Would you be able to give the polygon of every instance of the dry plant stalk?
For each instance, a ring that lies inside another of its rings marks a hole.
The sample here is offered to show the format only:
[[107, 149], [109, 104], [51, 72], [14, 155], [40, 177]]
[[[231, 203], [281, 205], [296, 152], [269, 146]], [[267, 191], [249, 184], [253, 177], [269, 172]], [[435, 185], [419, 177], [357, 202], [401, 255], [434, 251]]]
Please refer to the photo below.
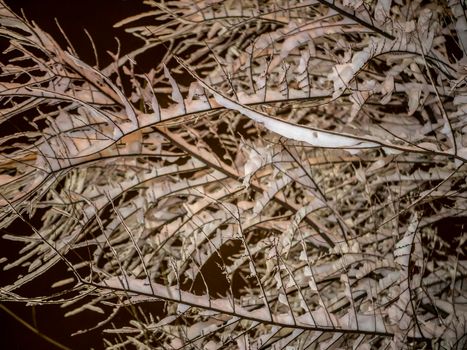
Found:
[[[146, 0], [152, 11], [116, 23], [145, 41], [144, 46], [105, 67], [92, 66], [59, 45], [38, 26], [14, 14], [0, 1], [0, 36], [8, 42], [9, 64], [1, 64], [0, 213], [4, 239], [25, 243], [14, 259], [2, 259], [2, 269], [15, 271], [17, 278], [1, 284], [0, 301], [16, 300], [35, 304], [60, 303], [71, 318], [86, 310], [96, 311], [96, 324], [84, 325], [82, 332], [99, 327], [105, 348], [214, 349], [463, 349], [466, 344], [466, 229], [444, 238], [438, 231], [440, 222], [466, 215], [467, 105], [467, 32], [465, 3], [456, 1], [362, 0], [256, 0]], [[136, 63], [140, 54], [163, 49], [166, 56], [144, 75]], [[29, 283], [44, 276], [55, 281], [47, 295], [23, 294]], [[115, 326], [113, 319], [126, 307], [135, 317], [124, 326]], [[12, 232], [6, 230], [19, 221], [28, 225], [30, 232]], [[52, 267], [65, 264], [67, 276], [52, 276]], [[163, 312], [154, 315], [147, 306], [163, 300]], [[139, 21], [153, 18], [154, 25], [139, 25]]]

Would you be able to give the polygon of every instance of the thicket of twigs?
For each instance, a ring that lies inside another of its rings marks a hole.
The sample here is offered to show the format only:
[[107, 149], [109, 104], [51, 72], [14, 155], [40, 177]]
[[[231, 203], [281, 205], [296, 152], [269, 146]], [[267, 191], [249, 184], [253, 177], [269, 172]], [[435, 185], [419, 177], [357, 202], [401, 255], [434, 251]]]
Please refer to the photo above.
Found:
[[[440, 235], [440, 223], [466, 216], [467, 104], [467, 27], [464, 1], [347, 0], [259, 1], [247, 0], [146, 0], [152, 10], [117, 23], [145, 41], [144, 46], [128, 55], [113, 53], [114, 63], [107, 67], [81, 60], [71, 47], [60, 47], [47, 33], [0, 4], [0, 35], [8, 45], [9, 63], [1, 65], [0, 84], [0, 220], [4, 239], [25, 243], [14, 259], [1, 259], [1, 269], [15, 271], [15, 279], [1, 282], [0, 300], [33, 304], [60, 303], [70, 318], [85, 310], [95, 311], [96, 323], [83, 325], [83, 332], [99, 327], [106, 348], [213, 349], [462, 349], [466, 343], [466, 234], [463, 228]], [[146, 73], [137, 67], [139, 56], [152, 50], [164, 50], [165, 56]], [[27, 284], [41, 278], [54, 281], [45, 295], [34, 295]], [[125, 308], [134, 316], [126, 325], [113, 321]], [[28, 225], [30, 233], [10, 230], [18, 221]], [[53, 276], [56, 265], [66, 265], [67, 276]], [[153, 313], [151, 304], [164, 302], [162, 312]]]

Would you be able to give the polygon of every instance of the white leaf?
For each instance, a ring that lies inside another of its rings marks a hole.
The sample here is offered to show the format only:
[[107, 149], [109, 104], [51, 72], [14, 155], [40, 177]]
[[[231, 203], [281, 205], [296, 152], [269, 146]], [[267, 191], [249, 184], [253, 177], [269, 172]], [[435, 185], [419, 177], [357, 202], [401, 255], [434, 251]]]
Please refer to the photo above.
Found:
[[416, 231], [418, 227], [419, 221], [417, 214], [414, 214], [412, 218], [405, 234], [403, 238], [397, 242], [395, 246], [394, 255], [395, 261], [405, 269], [409, 266], [410, 259], [411, 253]]
[[164, 64], [164, 74], [165, 76], [169, 81], [171, 85], [172, 89], [172, 94], [171, 96], [173, 101], [177, 103], [178, 105], [182, 106], [184, 106], [184, 101], [182, 95], [176, 82], [171, 75], [167, 67]]
[[282, 293], [279, 293], [278, 299], [280, 303], [281, 303], [287, 306], [289, 305], [287, 299], [286, 295]]
[[154, 113], [155, 119], [156, 122], [161, 120], [160, 111], [160, 106], [155, 95], [152, 95], [151, 100], [151, 105]]
[[390, 75], [384, 80], [384, 81], [381, 87], [381, 92], [383, 96], [380, 102], [384, 105], [390, 102], [395, 85], [394, 84], [394, 76]]
[[313, 146], [327, 148], [372, 148], [380, 146], [374, 142], [357, 138], [350, 135], [335, 133], [318, 129], [314, 129], [286, 122], [263, 114], [241, 105], [214, 92], [215, 99], [218, 103], [226, 108], [236, 110], [246, 116], [262, 124], [268, 129], [282, 136], [299, 141], [306, 142]]
[[315, 282], [314, 278], [311, 278], [308, 283], [309, 286], [311, 291], [313, 292], [317, 292], [318, 290], [317, 284]]
[[51, 288], [57, 288], [73, 282], [76, 280], [72, 277], [58, 281], [53, 284], [52, 284]]
[[406, 91], [409, 100], [408, 103], [409, 110], [408, 111], [408, 115], [412, 115], [417, 109], [419, 105], [421, 94], [421, 89], [417, 87], [413, 86]]
[[377, 4], [374, 11], [375, 13], [375, 19], [379, 22], [384, 22], [387, 17], [389, 17], [390, 13], [391, 4], [392, 0], [378, 0]]
[[250, 276], [256, 276], [256, 271], [253, 263], [250, 259], [249, 264]]

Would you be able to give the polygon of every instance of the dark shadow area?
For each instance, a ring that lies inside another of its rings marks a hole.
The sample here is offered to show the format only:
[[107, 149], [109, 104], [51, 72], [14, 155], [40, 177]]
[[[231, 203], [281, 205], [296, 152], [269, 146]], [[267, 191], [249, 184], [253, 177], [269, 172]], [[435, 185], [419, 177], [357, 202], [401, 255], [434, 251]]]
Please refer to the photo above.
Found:
[[121, 28], [113, 28], [114, 24], [125, 18], [148, 10], [148, 7], [144, 6], [141, 1], [117, 0], [101, 0], [97, 1], [87, 0], [68, 2], [53, 0], [36, 1], [32, 0], [6, 0], [7, 5], [22, 17], [23, 12], [28, 20], [33, 21], [49, 34], [65, 49], [69, 46], [67, 42], [56, 23], [57, 21], [81, 59], [91, 65], [95, 65], [95, 57], [90, 39], [85, 33], [85, 29], [90, 33], [98, 52], [99, 64], [101, 68], [113, 62], [107, 51], [116, 52], [118, 47], [115, 37], [120, 40], [122, 53], [127, 53], [141, 45], [142, 41], [126, 32]]

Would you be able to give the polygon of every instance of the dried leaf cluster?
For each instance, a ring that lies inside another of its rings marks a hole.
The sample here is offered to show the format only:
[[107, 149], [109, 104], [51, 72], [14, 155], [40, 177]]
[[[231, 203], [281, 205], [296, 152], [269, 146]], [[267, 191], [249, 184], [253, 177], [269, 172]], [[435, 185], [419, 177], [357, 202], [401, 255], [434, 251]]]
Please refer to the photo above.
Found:
[[[383, 0], [172, 0], [145, 0], [152, 10], [116, 23], [145, 41], [143, 47], [127, 55], [113, 54], [114, 63], [106, 67], [83, 62], [70, 47], [65, 50], [36, 25], [17, 16], [0, 1], [0, 35], [8, 44], [9, 63], [1, 65], [0, 220], [4, 238], [25, 244], [13, 259], [2, 259], [2, 269], [14, 271], [16, 278], [1, 284], [0, 300], [42, 304], [60, 303], [71, 318], [88, 309], [96, 313], [96, 323], [84, 326], [82, 332], [99, 327], [106, 348], [213, 349], [461, 349], [467, 344], [466, 229], [441, 236], [439, 223], [466, 215], [467, 107], [467, 28], [465, 4], [459, 1]], [[160, 49], [167, 54], [146, 73], [137, 67], [139, 56]], [[54, 281], [46, 295], [31, 295], [28, 284], [46, 278]], [[124, 325], [113, 321], [126, 308], [134, 318]], [[67, 276], [53, 275], [54, 266], [66, 265]], [[26, 224], [29, 232], [15, 232], [10, 229], [19, 222]], [[162, 312], [151, 312], [151, 305], [163, 302]], [[152, 18], [154, 25], [139, 24]]]

